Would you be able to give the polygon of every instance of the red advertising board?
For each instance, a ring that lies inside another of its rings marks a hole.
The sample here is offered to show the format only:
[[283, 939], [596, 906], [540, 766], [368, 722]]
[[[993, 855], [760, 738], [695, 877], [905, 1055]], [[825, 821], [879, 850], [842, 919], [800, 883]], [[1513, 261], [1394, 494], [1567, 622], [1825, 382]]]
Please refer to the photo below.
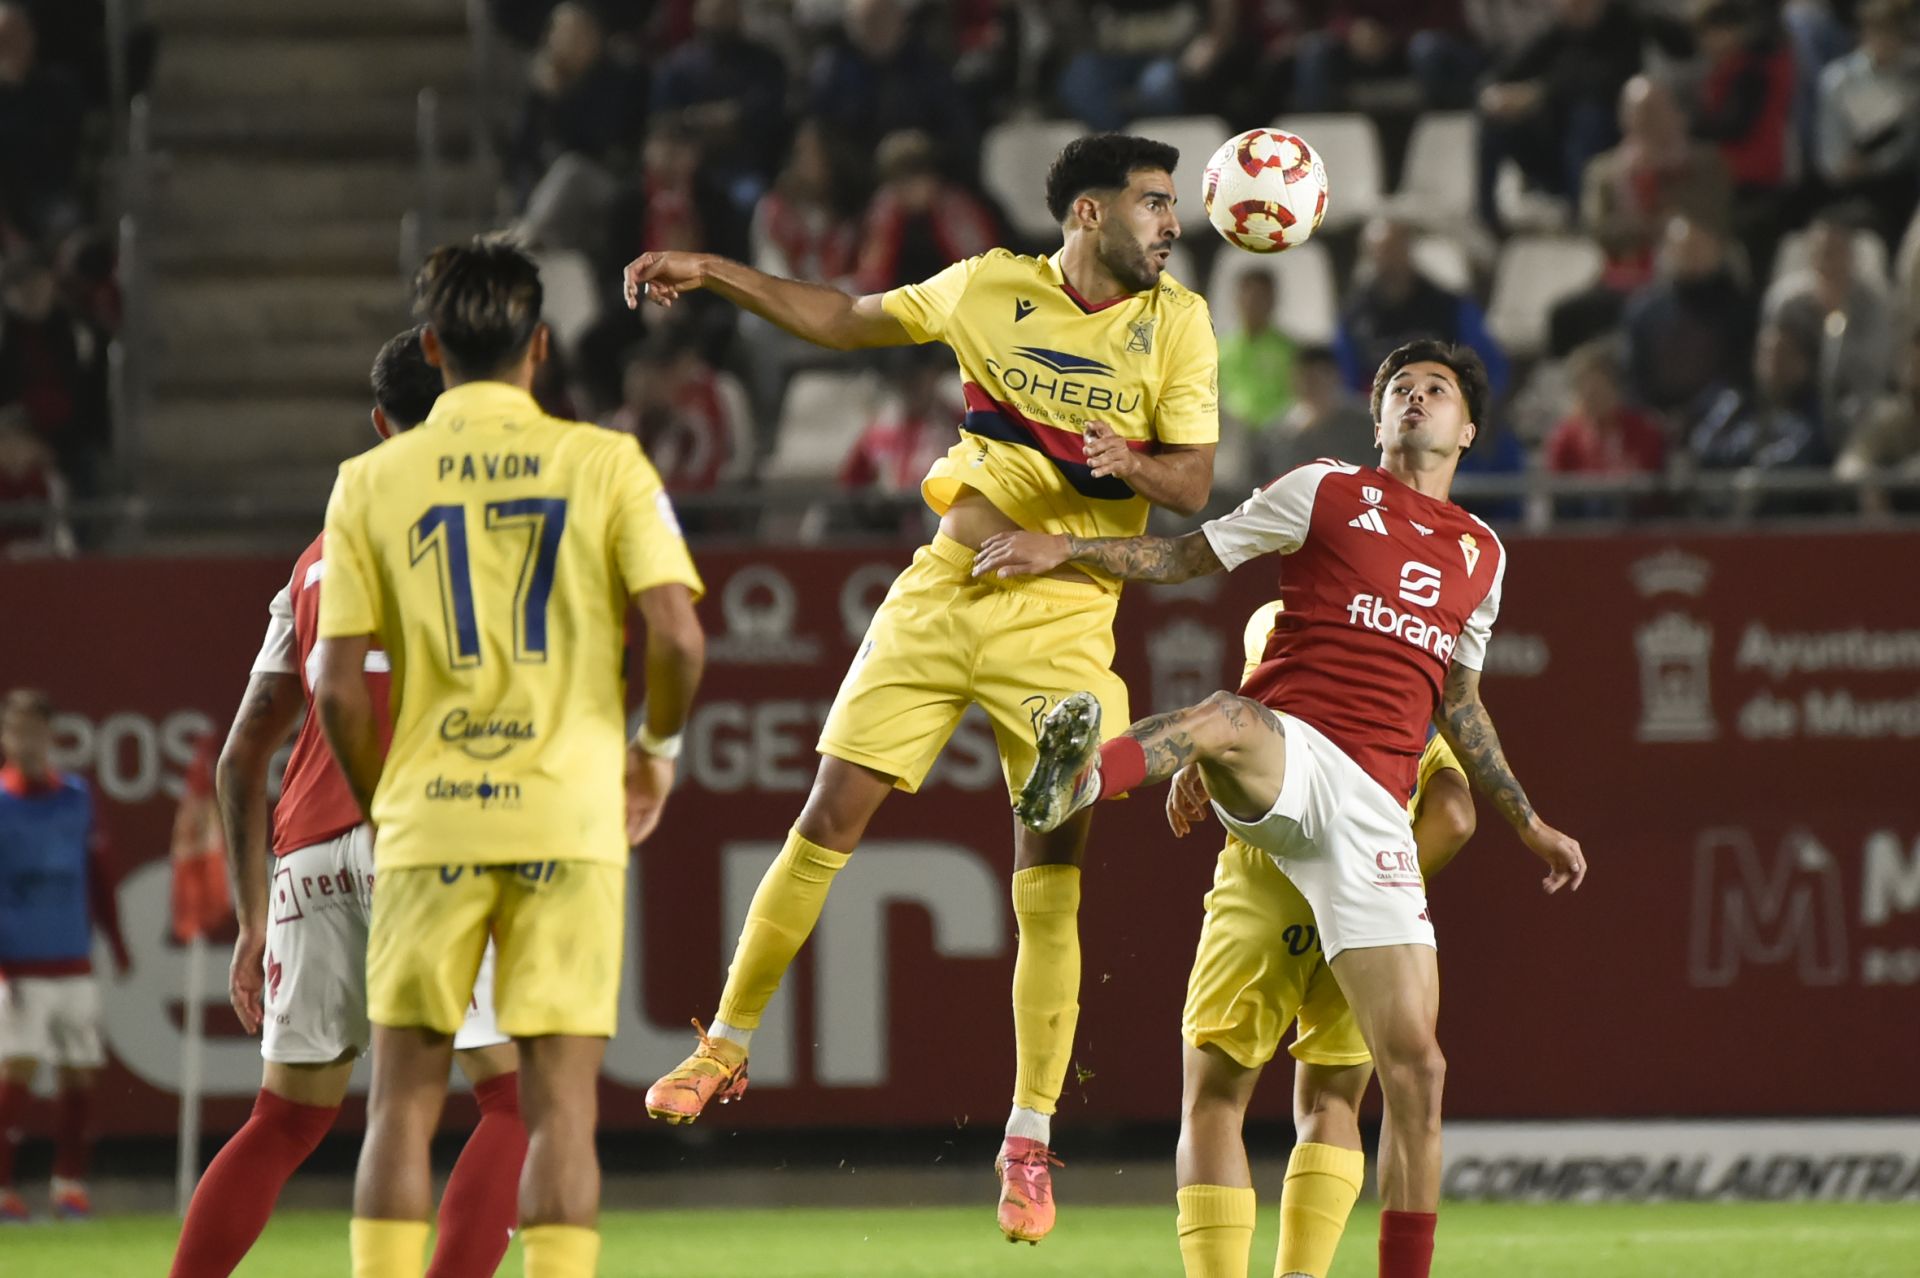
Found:
[[[1582, 839], [1594, 869], [1577, 897], [1544, 898], [1534, 862], [1488, 808], [1478, 837], [1432, 891], [1443, 956], [1450, 1115], [1466, 1118], [1903, 1114], [1915, 1111], [1920, 1012], [1920, 607], [1910, 586], [1920, 534], [1801, 533], [1517, 540], [1485, 688], [1511, 758], [1545, 818]], [[925, 1125], [996, 1117], [1011, 1091], [1011, 816], [988, 729], [969, 718], [921, 794], [891, 799], [831, 896], [825, 919], [756, 1037], [753, 1089], [728, 1126]], [[103, 1125], [119, 1133], [170, 1131], [179, 1061], [181, 954], [165, 940], [165, 847], [181, 778], [198, 732], [226, 727], [286, 563], [130, 560], [0, 566], [0, 682], [45, 686], [58, 701], [61, 761], [93, 779], [128, 874], [121, 901], [137, 963], [127, 979], [103, 978], [113, 1070]], [[703, 554], [711, 662], [674, 805], [638, 860], [621, 1033], [609, 1054], [603, 1115], [615, 1127], [643, 1124], [642, 1089], [689, 1046], [688, 1018], [711, 1014], [739, 918], [811, 783], [815, 731], [869, 616], [907, 552], [768, 550]], [[1083, 1013], [1063, 1117], [1093, 1121], [1165, 1120], [1177, 1113], [1179, 1008], [1216, 841], [1171, 839], [1155, 791], [1099, 814], [1085, 876]], [[1140, 715], [1195, 700], [1236, 677], [1242, 621], [1274, 588], [1276, 560], [1175, 589], [1133, 587], [1119, 610], [1119, 664]], [[207, 1066], [214, 1131], [240, 1120], [259, 1077], [256, 1047], [238, 1035], [215, 988]], [[1288, 1088], [1266, 1088], [1261, 1112], [1285, 1114]]]

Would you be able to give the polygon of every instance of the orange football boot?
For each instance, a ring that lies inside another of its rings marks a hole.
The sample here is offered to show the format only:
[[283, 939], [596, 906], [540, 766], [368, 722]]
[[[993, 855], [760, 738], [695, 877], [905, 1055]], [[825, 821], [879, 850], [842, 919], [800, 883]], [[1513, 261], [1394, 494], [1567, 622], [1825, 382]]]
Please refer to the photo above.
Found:
[[1054, 1228], [1056, 1214], [1051, 1185], [1050, 1167], [1063, 1165], [1042, 1142], [1022, 1137], [1007, 1136], [994, 1162], [1001, 1181], [1001, 1191], [998, 1208], [998, 1224], [1009, 1243], [1024, 1241], [1035, 1245]]
[[645, 1103], [649, 1116], [674, 1124], [692, 1123], [711, 1102], [728, 1103], [744, 1095], [748, 1082], [746, 1049], [728, 1040], [710, 1038], [697, 1019], [692, 1023], [700, 1040], [697, 1049], [677, 1067], [654, 1083], [646, 1092]]

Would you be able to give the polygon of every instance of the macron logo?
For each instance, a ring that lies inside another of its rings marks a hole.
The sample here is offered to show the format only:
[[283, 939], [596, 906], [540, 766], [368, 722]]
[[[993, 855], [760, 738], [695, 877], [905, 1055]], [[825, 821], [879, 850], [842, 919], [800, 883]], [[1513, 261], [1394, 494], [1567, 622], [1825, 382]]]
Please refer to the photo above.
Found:
[[1360, 515], [1349, 521], [1349, 526], [1363, 529], [1383, 536], [1390, 535], [1378, 508], [1370, 507]]
[[1035, 310], [1035, 305], [1026, 299], [1016, 299], [1014, 317], [1014, 321], [1017, 323], [1023, 320]]
[[1449, 663], [1456, 644], [1456, 636], [1408, 611], [1398, 610], [1385, 600], [1370, 594], [1357, 594], [1349, 605], [1348, 614], [1350, 624], [1395, 637], [1432, 655], [1443, 663]]

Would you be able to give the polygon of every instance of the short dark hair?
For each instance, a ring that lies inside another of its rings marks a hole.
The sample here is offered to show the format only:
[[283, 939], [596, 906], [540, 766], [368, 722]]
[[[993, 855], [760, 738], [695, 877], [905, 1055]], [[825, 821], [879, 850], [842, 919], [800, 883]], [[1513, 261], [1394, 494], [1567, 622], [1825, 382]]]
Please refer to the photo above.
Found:
[[415, 326], [394, 336], [380, 350], [371, 368], [370, 383], [375, 402], [394, 430], [405, 431], [425, 421], [443, 388], [441, 372], [427, 362], [421, 344], [422, 326]]
[[51, 722], [53, 707], [51, 699], [43, 690], [22, 687], [10, 690], [0, 702], [0, 713], [10, 714], [17, 713], [31, 714], [44, 722]]
[[487, 378], [507, 370], [525, 353], [540, 322], [544, 299], [537, 266], [526, 253], [498, 237], [478, 237], [465, 244], [441, 246], [430, 255], [415, 276], [414, 315], [431, 327], [444, 353], [444, 363], [459, 379]]
[[1045, 194], [1048, 211], [1057, 223], [1064, 223], [1075, 199], [1090, 191], [1116, 191], [1125, 187], [1133, 171], [1155, 169], [1173, 172], [1179, 160], [1179, 150], [1171, 145], [1141, 137], [1117, 133], [1099, 133], [1079, 137], [1068, 143], [1051, 164], [1046, 175]]
[[1424, 338], [1405, 343], [1391, 352], [1378, 367], [1372, 385], [1370, 408], [1375, 423], [1381, 421], [1381, 407], [1388, 383], [1400, 370], [1414, 363], [1437, 363], [1451, 370], [1458, 382], [1467, 406], [1468, 418], [1483, 431], [1491, 426], [1484, 416], [1490, 395], [1490, 382], [1484, 363], [1475, 351], [1465, 345]]

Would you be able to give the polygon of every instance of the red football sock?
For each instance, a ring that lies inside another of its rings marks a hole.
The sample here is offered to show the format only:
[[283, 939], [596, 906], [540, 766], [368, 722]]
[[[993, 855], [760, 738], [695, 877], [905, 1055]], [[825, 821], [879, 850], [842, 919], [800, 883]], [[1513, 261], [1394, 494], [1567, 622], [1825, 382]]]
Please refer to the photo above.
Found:
[[215, 1157], [196, 1186], [168, 1278], [223, 1278], [232, 1273], [264, 1229], [285, 1183], [333, 1126], [339, 1108], [301, 1105], [262, 1089], [250, 1117]]
[[92, 1105], [91, 1088], [69, 1088], [60, 1092], [57, 1099], [56, 1137], [53, 1175], [57, 1178], [79, 1181], [86, 1179], [90, 1160], [91, 1148], [90, 1118]]
[[483, 1278], [494, 1273], [506, 1252], [517, 1217], [518, 1186], [529, 1139], [519, 1111], [516, 1073], [507, 1073], [474, 1085], [481, 1118], [464, 1146], [441, 1199], [436, 1247], [425, 1278]]
[[1100, 749], [1101, 784], [1099, 798], [1103, 799], [1127, 792], [1143, 783], [1147, 775], [1147, 764], [1143, 746], [1138, 740], [1122, 734], [1103, 744]]
[[1434, 1246], [1437, 1214], [1384, 1210], [1381, 1217], [1379, 1248], [1379, 1278], [1429, 1278]]
[[27, 1086], [0, 1079], [0, 1190], [12, 1189], [14, 1184], [14, 1159], [18, 1144], [23, 1134], [21, 1130], [30, 1100], [30, 1093]]

